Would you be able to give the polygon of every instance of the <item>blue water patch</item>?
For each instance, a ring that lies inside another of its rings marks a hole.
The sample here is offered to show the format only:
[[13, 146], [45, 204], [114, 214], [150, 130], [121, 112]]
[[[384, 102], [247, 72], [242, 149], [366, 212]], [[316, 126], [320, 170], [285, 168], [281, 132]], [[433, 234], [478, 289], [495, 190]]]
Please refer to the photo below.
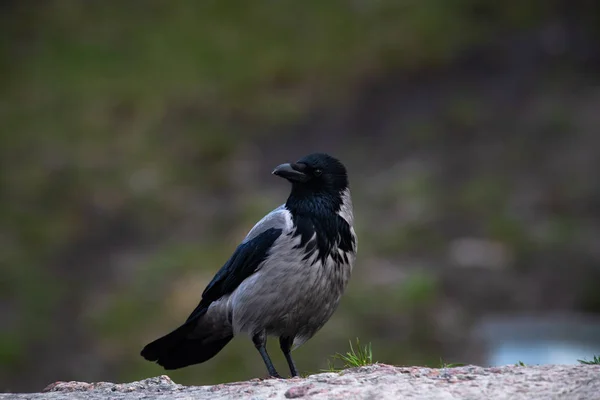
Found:
[[508, 341], [501, 343], [495, 343], [494, 347], [490, 348], [489, 355], [489, 364], [493, 366], [498, 366], [510, 364], [514, 364], [519, 361], [529, 365], [558, 364], [578, 364], [577, 360], [584, 359], [591, 359], [593, 355], [600, 355], [600, 345], [594, 345], [583, 343], [563, 341], [543, 340], [531, 340], [529, 341]]

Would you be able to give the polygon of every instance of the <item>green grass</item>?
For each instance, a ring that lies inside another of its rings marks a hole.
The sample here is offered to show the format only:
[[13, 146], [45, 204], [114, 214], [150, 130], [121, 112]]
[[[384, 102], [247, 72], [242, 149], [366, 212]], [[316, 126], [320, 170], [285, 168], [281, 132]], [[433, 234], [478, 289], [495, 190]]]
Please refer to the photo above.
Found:
[[524, 367], [527, 365], [521, 361], [519, 361], [514, 365], [517, 366]]
[[579, 363], [587, 365], [600, 365], [600, 356], [596, 355], [594, 356], [593, 356], [592, 360], [578, 360]]
[[[349, 342], [350, 350], [344, 354], [336, 353], [331, 360], [328, 360], [328, 368], [322, 371], [331, 372], [338, 372], [344, 369], [365, 366], [373, 364], [373, 359], [371, 343], [368, 344], [362, 347], [358, 338], [356, 340], [356, 350], [350, 340]], [[336, 361], [340, 361], [342, 364], [342, 368], [336, 368]]]
[[460, 363], [446, 363], [441, 357], [440, 359], [440, 364], [439, 368], [451, 368], [463, 366], [466, 364]]

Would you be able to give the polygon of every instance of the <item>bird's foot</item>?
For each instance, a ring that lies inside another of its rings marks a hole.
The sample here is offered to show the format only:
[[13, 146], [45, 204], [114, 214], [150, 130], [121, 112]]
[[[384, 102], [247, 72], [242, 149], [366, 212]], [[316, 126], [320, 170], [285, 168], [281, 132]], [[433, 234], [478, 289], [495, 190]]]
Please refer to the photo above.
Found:
[[267, 377], [261, 378], [254, 378], [257, 379], [259, 381], [263, 381], [271, 379], [285, 379], [278, 374], [275, 375], [268, 375]]

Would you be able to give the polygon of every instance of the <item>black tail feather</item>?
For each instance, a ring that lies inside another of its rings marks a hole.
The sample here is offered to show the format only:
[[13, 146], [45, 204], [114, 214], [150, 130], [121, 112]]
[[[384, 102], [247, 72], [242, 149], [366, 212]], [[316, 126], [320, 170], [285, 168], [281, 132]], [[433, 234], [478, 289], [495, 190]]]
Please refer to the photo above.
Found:
[[171, 370], [185, 367], [190, 365], [202, 363], [212, 358], [224, 348], [234, 336], [232, 335], [217, 340], [206, 342], [196, 339], [187, 339], [178, 343], [177, 346], [159, 356], [156, 362], [167, 370]]
[[205, 336], [199, 337], [196, 331], [192, 337], [191, 333], [198, 328], [196, 318], [193, 322], [189, 320], [183, 325], [166, 335], [150, 343], [143, 348], [140, 355], [149, 361], [154, 361], [168, 370], [181, 368], [190, 365], [201, 363], [208, 360], [216, 355], [219, 351], [223, 349], [233, 337], [231, 330], [225, 330], [216, 335], [218, 333], [206, 326], [207, 331]]
[[149, 361], [158, 361], [161, 356], [168, 353], [180, 343], [183, 341], [188, 340], [187, 337], [194, 327], [190, 324], [184, 324], [168, 334], [155, 340], [144, 347], [140, 353], [142, 357]]

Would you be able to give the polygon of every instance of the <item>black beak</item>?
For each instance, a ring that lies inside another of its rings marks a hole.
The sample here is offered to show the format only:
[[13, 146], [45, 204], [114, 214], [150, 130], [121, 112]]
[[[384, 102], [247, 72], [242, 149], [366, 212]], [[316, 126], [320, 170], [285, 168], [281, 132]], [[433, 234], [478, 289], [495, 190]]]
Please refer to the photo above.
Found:
[[273, 170], [272, 174], [279, 176], [293, 182], [305, 182], [309, 180], [309, 176], [302, 172], [304, 168], [304, 165], [286, 163], [278, 166]]

